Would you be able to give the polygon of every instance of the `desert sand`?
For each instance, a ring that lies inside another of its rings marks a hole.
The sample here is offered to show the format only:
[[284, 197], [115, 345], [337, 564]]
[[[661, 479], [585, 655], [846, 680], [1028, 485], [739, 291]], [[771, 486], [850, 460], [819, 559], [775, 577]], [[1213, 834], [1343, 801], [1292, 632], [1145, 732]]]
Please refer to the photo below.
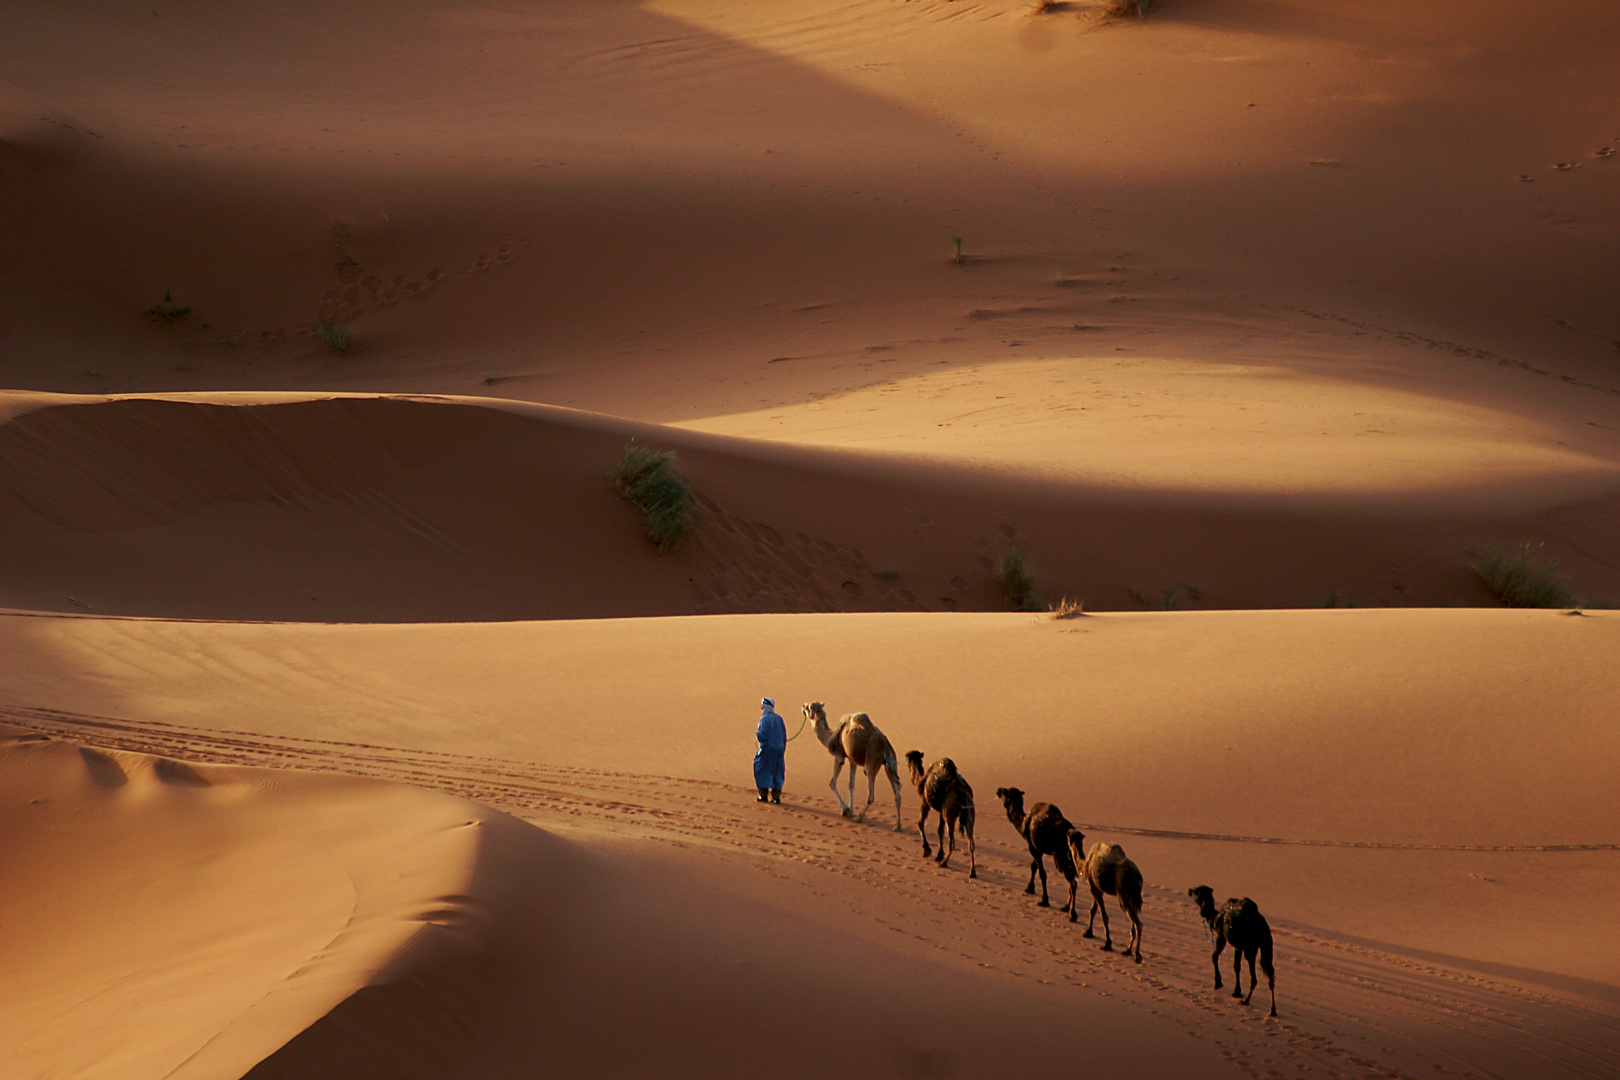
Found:
[[[1531, 8], [1498, 0], [1156, 0], [1142, 19], [1084, 0], [808, 0], [236, 5], [13, 2], [0, 17], [0, 851], [0, 1076], [63, 1077], [1194, 1076], [1620, 1076], [1620, 726], [1620, 307], [1620, 97], [1612, 77], [1620, 14], [1600, 0]], [[800, 702], [869, 713], [899, 750], [953, 757], [977, 791], [979, 879], [922, 859], [909, 785], [898, 824], [885, 779], [864, 822], [839, 817], [828, 756], [807, 732], [790, 744], [783, 807], [756, 805], [748, 763], [762, 694], [798, 729]], [[1029, 859], [993, 794], [1008, 784], [1060, 806], [1088, 838], [1122, 844], [1146, 875], [1143, 964], [1101, 951], [1059, 912], [1024, 895]], [[1277, 935], [1278, 1019], [1213, 989], [1208, 943], [1186, 891], [1255, 898]], [[675, 451], [697, 507], [679, 551], [659, 553], [609, 481], [628, 442]], [[1562, 609], [1505, 609], [1472, 569], [1480, 550], [1523, 546], [1558, 565], [1572, 592]], [[996, 570], [1016, 550], [1035, 574], [1039, 611], [1011, 611]]]

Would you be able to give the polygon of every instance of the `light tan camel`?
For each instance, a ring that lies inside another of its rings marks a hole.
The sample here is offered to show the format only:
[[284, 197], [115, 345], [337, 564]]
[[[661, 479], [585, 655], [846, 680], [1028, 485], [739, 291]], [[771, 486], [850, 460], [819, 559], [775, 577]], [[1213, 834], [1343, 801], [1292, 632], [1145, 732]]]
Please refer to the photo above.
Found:
[[1076, 829], [1069, 834], [1071, 855], [1091, 890], [1093, 902], [1084, 937], [1094, 938], [1093, 927], [1097, 913], [1101, 911], [1105, 932], [1104, 951], [1112, 951], [1111, 934], [1103, 895], [1116, 895], [1120, 907], [1132, 924], [1131, 936], [1124, 952], [1140, 963], [1142, 887], [1143, 880], [1140, 871], [1119, 846], [1098, 842], [1083, 856], [1080, 849], [1084, 838]]
[[[924, 771], [922, 753], [913, 749], [906, 756], [913, 786], [918, 790], [920, 804], [919, 831], [922, 838], [924, 858], [931, 854], [926, 831], [926, 823], [931, 810], [938, 811], [939, 851], [934, 860], [943, 868], [948, 867], [949, 858], [955, 851], [958, 826], [967, 840], [970, 862], [969, 878], [976, 878], [976, 860], [974, 834], [976, 812], [971, 785], [963, 778], [951, 758], [943, 758]], [[949, 832], [949, 844], [947, 848], [947, 827]]]
[[[813, 702], [803, 705], [803, 716], [813, 723], [816, 736], [834, 759], [834, 768], [829, 785], [840, 802], [843, 816], [862, 821], [875, 798], [875, 780], [879, 771], [886, 771], [893, 790], [896, 806], [895, 831], [902, 831], [900, 783], [896, 755], [887, 737], [873, 724], [864, 712], [843, 715], [837, 728], [829, 728], [823, 702]], [[856, 769], [864, 769], [868, 780], [868, 801], [858, 816], [853, 809]], [[847, 804], [838, 788], [838, 779], [847, 761], [850, 766], [849, 779], [850, 798]]]

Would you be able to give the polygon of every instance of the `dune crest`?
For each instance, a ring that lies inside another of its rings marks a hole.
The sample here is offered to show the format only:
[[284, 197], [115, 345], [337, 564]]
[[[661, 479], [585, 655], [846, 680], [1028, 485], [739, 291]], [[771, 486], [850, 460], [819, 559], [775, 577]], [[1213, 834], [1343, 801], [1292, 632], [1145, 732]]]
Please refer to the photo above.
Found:
[[391, 997], [390, 986], [417, 980], [482, 945], [505, 902], [484, 853], [494, 838], [535, 829], [457, 798], [371, 780], [202, 764], [69, 743], [4, 729], [0, 743], [0, 967], [0, 1074], [138, 1080], [148, 1077], [215, 1078], [241, 1075], [358, 992]]
[[[441, 396], [228, 393], [81, 398], [15, 393], [0, 396], [12, 419], [0, 426], [0, 493], [16, 510], [0, 541], [0, 607], [181, 618], [318, 622], [477, 621], [769, 612], [1005, 610], [1009, 602], [996, 577], [1000, 560], [1017, 547], [1035, 569], [1043, 598], [1082, 597], [1093, 610], [1152, 607], [1182, 582], [1213, 608], [1494, 603], [1469, 568], [1470, 546], [1538, 541], [1590, 598], [1620, 596], [1613, 521], [1620, 520], [1620, 486], [1600, 461], [1526, 442], [1515, 469], [1406, 489], [1281, 492], [1085, 481], [1072, 470], [1139, 467], [1106, 433], [1074, 447], [1067, 475], [1044, 475], [1035, 456], [989, 464], [916, 455], [931, 444], [891, 429], [873, 449], [785, 445], [534, 404]], [[608, 481], [622, 447], [632, 440], [677, 451], [700, 507], [690, 536], [673, 555], [656, 552]]]

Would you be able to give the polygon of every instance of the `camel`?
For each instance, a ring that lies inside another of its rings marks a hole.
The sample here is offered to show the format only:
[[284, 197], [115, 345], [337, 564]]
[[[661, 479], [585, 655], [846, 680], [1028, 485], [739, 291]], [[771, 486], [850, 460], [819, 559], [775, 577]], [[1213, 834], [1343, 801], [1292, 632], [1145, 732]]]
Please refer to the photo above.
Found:
[[[836, 729], [829, 728], [823, 702], [814, 702], [803, 705], [803, 716], [813, 723], [816, 736], [834, 759], [834, 768], [829, 784], [842, 807], [842, 815], [862, 822], [875, 797], [875, 780], [879, 771], [886, 771], [893, 790], [896, 806], [895, 831], [902, 831], [900, 781], [895, 753], [890, 742], [865, 713], [845, 714]], [[868, 781], [868, 801], [858, 816], [853, 809], [857, 768], [865, 770]], [[838, 778], [847, 761], [850, 765], [849, 780], [850, 797], [847, 804], [838, 789]]]
[[1050, 854], [1056, 867], [1069, 883], [1069, 900], [1064, 909], [1069, 912], [1070, 922], [1077, 921], [1076, 901], [1077, 879], [1076, 867], [1070, 855], [1068, 837], [1071, 832], [1077, 832], [1055, 805], [1035, 802], [1025, 813], [1023, 790], [1015, 788], [997, 788], [997, 796], [1002, 800], [1010, 821], [1027, 843], [1031, 857], [1031, 878], [1025, 890], [1026, 894], [1033, 894], [1037, 872], [1041, 882], [1041, 898], [1037, 906], [1048, 907], [1049, 903], [1043, 857]]
[[1092, 938], [1095, 918], [1100, 910], [1104, 923], [1105, 941], [1101, 947], [1102, 951], [1112, 951], [1111, 936], [1104, 895], [1116, 896], [1120, 907], [1132, 924], [1131, 936], [1124, 952], [1140, 963], [1142, 888], [1143, 879], [1140, 870], [1118, 845], [1097, 842], [1088, 853], [1082, 853], [1083, 835], [1076, 829], [1069, 836], [1071, 857], [1079, 867], [1091, 891], [1093, 902], [1084, 937]]
[[[959, 824], [967, 842], [970, 861], [969, 879], [976, 878], [976, 860], [974, 836], [975, 810], [972, 788], [959, 772], [951, 759], [943, 758], [924, 771], [922, 752], [913, 750], [906, 755], [912, 782], [918, 791], [921, 808], [918, 826], [922, 839], [924, 858], [931, 854], [925, 826], [931, 809], [939, 812], [938, 853], [935, 857], [942, 869], [948, 867], [949, 858], [955, 851], [957, 831]], [[947, 827], [949, 831], [949, 849], [946, 845]]]
[[[1229, 898], [1219, 910], [1215, 906], [1212, 889], [1206, 885], [1188, 889], [1216, 941], [1212, 957], [1215, 972], [1215, 989], [1223, 987], [1219, 958], [1227, 943], [1231, 942], [1234, 952], [1234, 978], [1237, 984], [1232, 994], [1248, 1005], [1257, 984], [1255, 973], [1255, 957], [1258, 952], [1261, 968], [1267, 976], [1271, 1000], [1269, 1016], [1276, 1017], [1275, 982], [1272, 935], [1267, 921], [1250, 898]], [[1241, 968], [1244, 958], [1249, 962], [1250, 986], [1248, 996], [1242, 993]]]

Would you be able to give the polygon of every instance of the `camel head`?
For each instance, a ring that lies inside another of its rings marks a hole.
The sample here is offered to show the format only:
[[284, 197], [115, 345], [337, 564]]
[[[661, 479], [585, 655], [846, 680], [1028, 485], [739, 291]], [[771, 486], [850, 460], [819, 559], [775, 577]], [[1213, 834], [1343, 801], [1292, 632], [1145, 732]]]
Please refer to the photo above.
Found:
[[996, 794], [1002, 801], [1009, 818], [1016, 828], [1021, 828], [1025, 816], [1024, 805], [1024, 793], [1021, 789], [1014, 787], [997, 788]]
[[825, 745], [830, 734], [825, 713], [824, 703], [818, 701], [804, 704], [802, 708], [802, 714], [806, 722], [810, 723], [815, 731], [818, 741]]
[[1193, 898], [1199, 909], [1200, 914], [1207, 923], [1213, 924], [1216, 914], [1212, 888], [1206, 885], [1202, 885], [1188, 889], [1188, 895]]
[[911, 772], [913, 779], [918, 779], [924, 774], [923, 763], [923, 755], [921, 751], [913, 750], [906, 753], [905, 757]]

